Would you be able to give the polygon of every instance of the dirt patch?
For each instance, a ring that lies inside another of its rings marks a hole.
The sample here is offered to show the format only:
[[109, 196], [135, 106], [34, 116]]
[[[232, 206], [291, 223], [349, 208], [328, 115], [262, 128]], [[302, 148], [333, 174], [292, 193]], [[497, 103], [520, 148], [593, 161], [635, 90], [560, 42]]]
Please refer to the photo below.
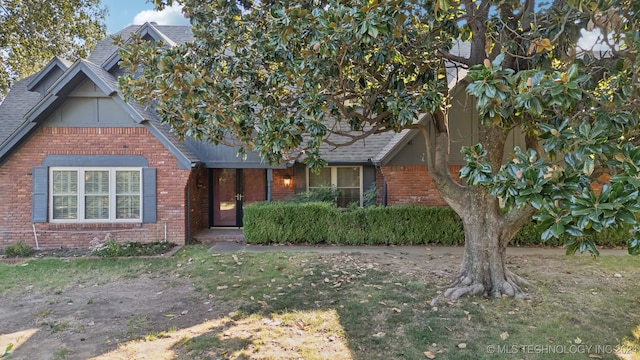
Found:
[[87, 359], [114, 350], [118, 344], [132, 339], [145, 333], [165, 331], [170, 328], [179, 328], [191, 326], [219, 313], [228, 313], [227, 309], [218, 309], [207, 296], [197, 293], [187, 279], [168, 279], [149, 277], [143, 277], [135, 279], [104, 284], [82, 285], [65, 291], [45, 294], [37, 293], [27, 288], [23, 293], [16, 296], [5, 297], [0, 304], [0, 334], [9, 334], [31, 329], [38, 329], [10, 358], [15, 359], [48, 359], [61, 349], [68, 349], [68, 355], [60, 358]]

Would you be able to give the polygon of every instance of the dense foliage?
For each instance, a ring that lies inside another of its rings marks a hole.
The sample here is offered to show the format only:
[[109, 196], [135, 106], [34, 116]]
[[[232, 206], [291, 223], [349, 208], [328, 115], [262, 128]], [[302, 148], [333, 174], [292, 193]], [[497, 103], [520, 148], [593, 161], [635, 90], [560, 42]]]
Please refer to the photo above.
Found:
[[105, 36], [106, 30], [104, 23], [105, 10], [102, 8], [100, 0], [5, 0], [0, 2], [0, 101], [16, 80], [26, 77], [38, 71], [55, 56], [61, 56], [72, 61], [80, 57], [86, 58], [91, 49], [95, 46], [96, 42]]

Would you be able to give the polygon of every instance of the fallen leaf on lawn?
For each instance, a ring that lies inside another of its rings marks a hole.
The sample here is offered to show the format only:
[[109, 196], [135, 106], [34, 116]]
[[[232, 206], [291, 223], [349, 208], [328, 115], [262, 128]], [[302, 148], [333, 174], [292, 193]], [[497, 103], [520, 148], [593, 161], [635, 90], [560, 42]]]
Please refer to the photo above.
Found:
[[429, 359], [435, 359], [435, 354], [429, 351], [425, 351], [427, 352], [424, 352], [424, 355]]
[[170, 318], [172, 318], [176, 316], [175, 314], [166, 314], [163, 316]]
[[281, 322], [277, 319], [265, 319], [263, 322], [264, 325], [273, 326], [277, 326], [281, 324]]
[[298, 328], [299, 329], [304, 331], [305, 329], [305, 325], [303, 321], [301, 320], [297, 320], [295, 323], [295, 324]]
[[181, 312], [181, 315], [186, 315], [188, 312], [188, 310], [185, 310]]
[[226, 286], [217, 286], [217, 288], [215, 289], [219, 290], [223, 290], [228, 288], [228, 286], [224, 285]]
[[598, 354], [589, 354], [588, 357], [589, 358], [602, 359], [602, 356]]
[[502, 332], [500, 335], [500, 337], [502, 340], [506, 340], [509, 336], [508, 332], [504, 331], [506, 332]]
[[466, 343], [461, 343], [456, 346], [460, 349], [465, 349], [467, 347]]
[[397, 313], [400, 313], [401, 311], [401, 309], [397, 308], [393, 307], [395, 308], [392, 308], [392, 312], [393, 311]]
[[577, 336], [574, 340], [574, 343], [577, 344], [581, 344], [582, 342], [582, 340], [578, 337]]
[[386, 334], [383, 332], [379, 332], [377, 333], [372, 335], [372, 337], [377, 338], [381, 338], [385, 336]]

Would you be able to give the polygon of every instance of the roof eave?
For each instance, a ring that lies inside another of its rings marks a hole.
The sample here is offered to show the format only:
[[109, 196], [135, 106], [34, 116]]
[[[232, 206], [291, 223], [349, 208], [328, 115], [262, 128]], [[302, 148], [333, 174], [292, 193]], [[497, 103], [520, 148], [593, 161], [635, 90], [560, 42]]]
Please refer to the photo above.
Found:
[[93, 71], [84, 60], [78, 60], [53, 84], [45, 97], [28, 112], [25, 116], [29, 121], [35, 121], [39, 120], [48, 114], [55, 104], [56, 105], [63, 96], [71, 92], [73, 88], [86, 78], [92, 81], [105, 95], [110, 96], [117, 94], [116, 88], [106, 82]]
[[27, 86], [27, 91], [32, 91], [40, 85], [47, 77], [53, 71], [58, 68], [64, 72], [69, 68], [68, 64], [61, 57], [55, 56], [33, 79]]

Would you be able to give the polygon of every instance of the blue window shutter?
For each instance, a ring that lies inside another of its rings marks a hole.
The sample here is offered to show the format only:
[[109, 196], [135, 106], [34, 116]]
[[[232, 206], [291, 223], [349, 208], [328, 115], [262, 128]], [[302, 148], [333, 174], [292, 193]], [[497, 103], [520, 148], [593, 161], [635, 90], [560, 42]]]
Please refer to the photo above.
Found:
[[365, 192], [369, 190], [372, 186], [375, 186], [375, 168], [371, 166], [364, 166], [363, 169], [363, 187], [362, 191]]
[[40, 167], [32, 167], [32, 222], [46, 222], [47, 220], [48, 206], [47, 208], [48, 200], [48, 167], [44, 166]]
[[156, 168], [142, 168], [143, 204], [143, 223], [152, 223], [156, 222]]

